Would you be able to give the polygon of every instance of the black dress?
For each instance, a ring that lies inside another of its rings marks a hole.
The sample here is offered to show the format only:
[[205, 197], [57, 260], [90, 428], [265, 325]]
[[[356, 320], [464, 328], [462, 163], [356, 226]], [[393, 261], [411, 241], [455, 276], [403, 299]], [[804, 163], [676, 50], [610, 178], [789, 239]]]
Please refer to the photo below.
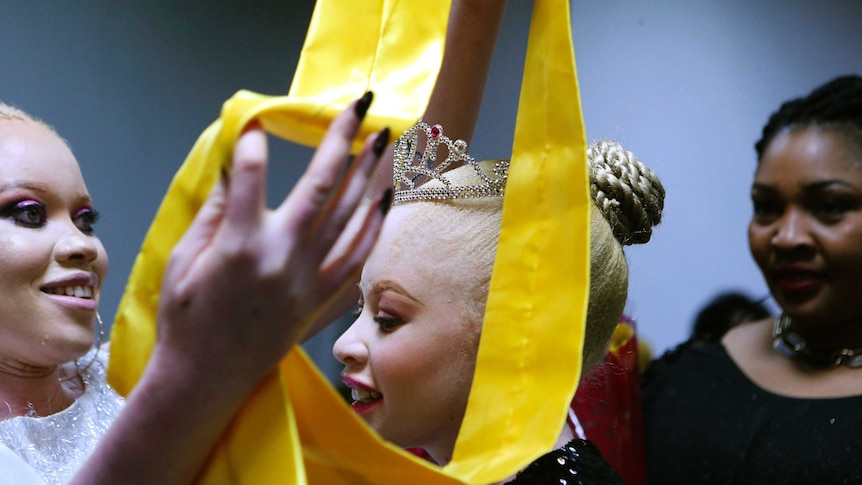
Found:
[[648, 480], [650, 484], [781, 484], [818, 485], [862, 483], [862, 396], [827, 399], [792, 398], [773, 394], [758, 387], [739, 370], [720, 342], [688, 342], [651, 364], [643, 377], [643, 396]]
[[580, 439], [573, 439], [564, 446], [544, 455], [533, 462], [506, 485], [625, 485], [618, 474], [602, 457], [600, 452], [591, 442]]

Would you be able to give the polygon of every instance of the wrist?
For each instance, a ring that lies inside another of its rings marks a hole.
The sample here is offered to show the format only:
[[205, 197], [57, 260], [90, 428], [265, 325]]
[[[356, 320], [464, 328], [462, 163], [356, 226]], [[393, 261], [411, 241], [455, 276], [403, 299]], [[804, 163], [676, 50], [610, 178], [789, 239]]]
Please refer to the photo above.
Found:
[[[231, 405], [235, 401], [242, 402], [244, 396], [248, 395], [267, 374], [263, 369], [252, 369], [240, 359], [217, 352], [204, 358], [199, 355], [190, 353], [181, 348], [174, 348], [160, 343], [156, 345], [139, 384], [144, 389], [148, 388], [161, 395], [172, 394], [174, 402], [192, 402], [210, 407], [216, 405]], [[240, 396], [234, 400], [231, 396]]]

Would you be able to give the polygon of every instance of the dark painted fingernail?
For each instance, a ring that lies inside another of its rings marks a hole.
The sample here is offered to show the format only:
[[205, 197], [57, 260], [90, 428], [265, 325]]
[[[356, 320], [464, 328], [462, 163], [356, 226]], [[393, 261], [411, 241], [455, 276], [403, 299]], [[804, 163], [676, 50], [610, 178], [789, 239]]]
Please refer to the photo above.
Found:
[[370, 106], [373, 99], [373, 91], [368, 91], [356, 102], [355, 107], [355, 113], [358, 119], [363, 120]]
[[384, 193], [379, 206], [381, 211], [383, 215], [386, 215], [391, 208], [393, 192], [392, 188], [388, 188]]
[[384, 127], [379, 133], [373, 145], [372, 150], [377, 157], [381, 156], [389, 142], [390, 136], [390, 130], [388, 127]]

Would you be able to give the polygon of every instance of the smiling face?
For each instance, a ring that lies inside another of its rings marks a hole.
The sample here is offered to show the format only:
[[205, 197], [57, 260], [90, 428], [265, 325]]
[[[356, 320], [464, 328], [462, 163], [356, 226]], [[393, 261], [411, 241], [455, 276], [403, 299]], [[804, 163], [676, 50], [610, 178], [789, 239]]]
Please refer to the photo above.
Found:
[[500, 218], [492, 218], [490, 224], [440, 204], [411, 203], [395, 207], [388, 215], [379, 239], [363, 270], [361, 281], [361, 312], [356, 321], [336, 342], [333, 353], [346, 366], [342, 375], [345, 384], [353, 389], [353, 409], [384, 438], [400, 447], [424, 447], [441, 465], [450, 459], [465, 410], [475, 365], [482, 318]]
[[100, 287], [107, 271], [108, 261], [104, 248], [92, 230], [95, 214], [77, 162], [66, 144], [48, 128], [34, 121], [0, 119], [0, 361], [6, 370], [56, 366], [85, 354], [94, 340], [94, 322]]
[[772, 294], [785, 313], [791, 317], [797, 330], [808, 338], [817, 340], [823, 345], [842, 347], [862, 344], [862, 217], [862, 159], [858, 146], [852, 143], [849, 132], [813, 127], [783, 131], [773, 139], [761, 158], [752, 189], [754, 212], [749, 228], [750, 250], [763, 274]]

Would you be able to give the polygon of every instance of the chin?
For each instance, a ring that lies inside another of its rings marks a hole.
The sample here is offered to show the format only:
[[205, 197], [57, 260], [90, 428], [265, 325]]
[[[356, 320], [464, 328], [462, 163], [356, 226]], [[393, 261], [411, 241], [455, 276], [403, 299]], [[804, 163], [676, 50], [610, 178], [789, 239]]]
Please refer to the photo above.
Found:
[[94, 337], [93, 332], [83, 331], [70, 335], [57, 336], [53, 341], [52, 347], [57, 350], [58, 354], [62, 354], [65, 362], [71, 361], [81, 357], [90, 351], [94, 344]]
[[372, 426], [372, 429], [384, 440], [402, 449], [418, 447], [414, 442], [416, 440], [408, 439], [402, 433], [393, 433], [379, 427]]

